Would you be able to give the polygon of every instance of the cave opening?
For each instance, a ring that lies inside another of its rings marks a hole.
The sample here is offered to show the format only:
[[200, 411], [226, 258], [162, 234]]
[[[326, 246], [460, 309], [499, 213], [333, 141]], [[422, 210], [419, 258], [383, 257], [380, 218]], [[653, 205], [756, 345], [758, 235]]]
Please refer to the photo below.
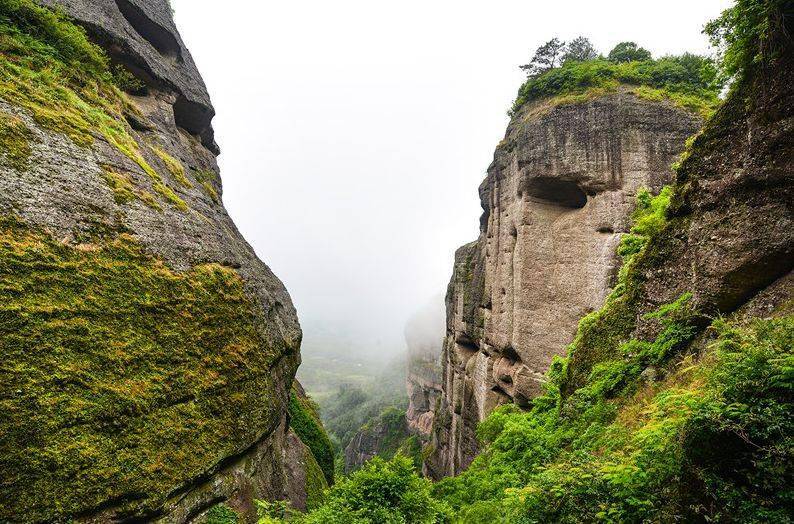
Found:
[[530, 179], [527, 183], [525, 188], [528, 195], [533, 198], [539, 200], [566, 208], [576, 209], [584, 207], [587, 202], [587, 196], [583, 190], [574, 182], [552, 177], [539, 177]]

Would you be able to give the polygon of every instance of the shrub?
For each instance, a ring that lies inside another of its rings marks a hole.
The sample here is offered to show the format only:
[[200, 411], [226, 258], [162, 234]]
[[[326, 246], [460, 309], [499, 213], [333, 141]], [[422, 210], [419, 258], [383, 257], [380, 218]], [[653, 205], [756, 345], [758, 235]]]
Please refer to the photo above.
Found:
[[[542, 98], [582, 94], [593, 90], [610, 91], [614, 90], [621, 84], [651, 87], [657, 89], [660, 95], [688, 109], [713, 111], [718, 102], [718, 97], [722, 84], [717, 80], [716, 67], [710, 59], [690, 54], [679, 56], [670, 56], [655, 60], [650, 60], [615, 63], [607, 60], [597, 59], [586, 61], [569, 61], [560, 66], [528, 79], [521, 87], [511, 110], [513, 114], [525, 104]], [[686, 106], [682, 104], [684, 96], [688, 97]]]
[[376, 456], [361, 469], [340, 481], [326, 492], [326, 502], [318, 509], [307, 514], [300, 522], [306, 524], [334, 524], [339, 523], [374, 524], [408, 522], [419, 524], [431, 524], [447, 522], [450, 512], [446, 505], [432, 497], [430, 481], [418, 477], [409, 458], [398, 455], [388, 462]]

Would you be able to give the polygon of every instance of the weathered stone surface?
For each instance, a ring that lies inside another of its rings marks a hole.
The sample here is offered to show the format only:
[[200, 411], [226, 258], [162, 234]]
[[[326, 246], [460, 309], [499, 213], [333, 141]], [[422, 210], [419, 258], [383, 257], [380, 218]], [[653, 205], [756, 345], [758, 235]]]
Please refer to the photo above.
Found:
[[422, 442], [426, 443], [430, 436], [434, 411], [441, 394], [441, 370], [440, 361], [444, 327], [444, 317], [439, 298], [439, 307], [429, 306], [412, 317], [406, 325], [405, 336], [407, 351], [407, 363], [406, 386], [409, 399], [409, 404], [406, 413], [407, 422], [411, 432], [419, 436]]
[[455, 474], [466, 468], [476, 454], [475, 426], [495, 407], [509, 401], [525, 407], [542, 389], [546, 371], [554, 355], [561, 355], [572, 340], [579, 319], [602, 304], [609, 291], [619, 266], [616, 250], [622, 234], [627, 232], [638, 189], [645, 188], [657, 191], [672, 178], [670, 167], [684, 148], [685, 139], [698, 130], [700, 118], [667, 104], [642, 100], [626, 89], [583, 103], [557, 106], [541, 103], [523, 107], [511, 121], [479, 191], [483, 209], [480, 239], [458, 250], [447, 296], [447, 330], [443, 359], [443, 392], [434, 426], [431, 455], [425, 463], [426, 473], [435, 478]]
[[[74, 249], [85, 249], [83, 242], [100, 231], [129, 234], [145, 253], [179, 273], [205, 263], [229, 267], [242, 278], [245, 293], [253, 305], [257, 334], [262, 340], [260, 351], [273, 355], [272, 366], [264, 371], [271, 388], [261, 391], [263, 401], [255, 412], [234, 414], [254, 429], [245, 435], [231, 435], [220, 450], [200, 450], [211, 457], [195, 475], [174, 480], [163, 493], [135, 493], [136, 486], [125, 487], [129, 492], [116, 493], [117, 486], [93, 486], [90, 501], [104, 491], [114, 496], [97, 504], [91, 502], [68, 513], [79, 521], [101, 522], [124, 518], [181, 522], [191, 521], [213, 505], [226, 499], [250, 521], [256, 520], [252, 499], [290, 499], [299, 504], [304, 500], [291, 483], [297, 475], [283, 464], [293, 438], [284, 425], [289, 390], [300, 359], [299, 350], [302, 334], [290, 296], [280, 281], [258, 257], [238, 231], [219, 198], [222, 192], [211, 125], [213, 110], [203, 82], [176, 30], [167, 0], [42, 0], [43, 4], [59, 6], [78, 21], [111, 56], [146, 83], [145, 94], [129, 97], [137, 113], [128, 116], [128, 132], [139, 147], [141, 156], [177, 198], [172, 200], [154, 190], [155, 177], [98, 132], [91, 147], [79, 146], [63, 134], [41, 127], [27, 110], [0, 99], [0, 112], [18, 119], [32, 132], [30, 157], [24, 170], [0, 156], [0, 216], [12, 216]], [[135, 190], [145, 192], [157, 202], [148, 205], [141, 197], [119, 202], [106, 179], [108, 171], [127, 178]], [[175, 403], [198, 402], [192, 390], [174, 391]], [[39, 493], [42, 506], [49, 504], [47, 511], [60, 511], [49, 493]], [[238, 385], [231, 383], [216, 390], [215, 395], [236, 395]], [[172, 304], [173, 309], [162, 314], [189, 314], [190, 305]], [[182, 176], [174, 172], [158, 150], [185, 169]], [[263, 370], [252, 368], [239, 373], [257, 381]], [[221, 341], [229, 352], [234, 350], [234, 341]], [[185, 453], [196, 443], [184, 441]], [[151, 500], [166, 500], [153, 508]]]
[[353, 437], [344, 451], [344, 465], [345, 473], [350, 473], [360, 468], [366, 462], [376, 456], [391, 458], [398, 451], [410, 434], [404, 411], [397, 408], [388, 408], [377, 417], [367, 422]]
[[168, 98], [168, 104], [172, 107], [176, 124], [189, 133], [199, 137], [202, 143], [216, 155], [219, 151], [215, 143], [211, 121], [215, 113], [204, 83], [189, 52], [182, 41], [174, 23], [168, 0], [39, 0], [42, 4], [63, 9], [68, 15], [85, 27], [93, 39], [102, 45], [112, 60], [125, 66], [151, 89]]

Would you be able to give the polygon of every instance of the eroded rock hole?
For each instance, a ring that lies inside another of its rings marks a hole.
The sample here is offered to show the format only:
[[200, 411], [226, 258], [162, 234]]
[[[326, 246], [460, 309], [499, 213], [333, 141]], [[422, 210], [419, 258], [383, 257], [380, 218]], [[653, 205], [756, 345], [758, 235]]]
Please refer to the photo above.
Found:
[[576, 209], [584, 207], [587, 201], [587, 196], [583, 190], [574, 182], [548, 177], [540, 177], [529, 180], [526, 187], [526, 192], [531, 197], [564, 207]]
[[128, 0], [115, 0], [118, 7], [123, 16], [137, 33], [148, 42], [163, 56], [177, 60], [181, 60], [181, 48], [177, 40], [169, 31], [150, 19], [139, 7], [133, 4]]

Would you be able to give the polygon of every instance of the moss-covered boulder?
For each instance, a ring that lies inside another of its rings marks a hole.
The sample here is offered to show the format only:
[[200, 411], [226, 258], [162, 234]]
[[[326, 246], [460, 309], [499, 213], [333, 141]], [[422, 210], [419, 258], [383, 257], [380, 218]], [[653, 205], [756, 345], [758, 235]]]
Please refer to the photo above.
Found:
[[283, 466], [289, 391], [298, 362], [301, 333], [289, 294], [241, 236], [221, 203], [222, 191], [210, 121], [212, 110], [205, 88], [173, 24], [168, 1], [59, 0], [37, 3], [32, 0], [0, 0], [0, 352], [0, 406], [5, 415], [0, 421], [0, 521], [33, 522], [76, 520], [103, 521], [122, 518], [184, 522], [224, 500], [247, 521], [255, 518], [254, 499], [282, 499], [289, 495], [288, 476]]

